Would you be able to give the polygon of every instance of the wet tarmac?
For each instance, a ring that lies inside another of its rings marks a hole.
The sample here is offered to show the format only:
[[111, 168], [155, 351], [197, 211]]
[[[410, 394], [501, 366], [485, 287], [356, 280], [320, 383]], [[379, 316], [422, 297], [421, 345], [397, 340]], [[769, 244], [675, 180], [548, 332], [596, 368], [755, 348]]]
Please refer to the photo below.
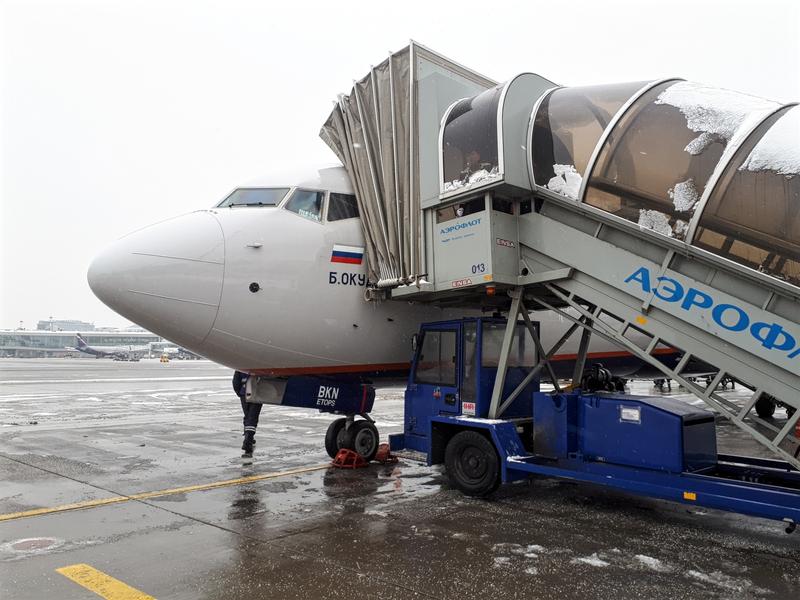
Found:
[[[534, 598], [800, 598], [800, 534], [786, 535], [779, 523], [604, 491], [591, 486], [541, 479], [503, 487], [491, 501], [469, 499], [449, 488], [440, 468], [430, 468], [408, 461], [352, 471], [330, 469], [321, 443], [330, 417], [296, 409], [264, 406], [254, 460], [240, 458], [241, 412], [230, 386], [230, 371], [205, 361], [120, 363], [107, 360], [0, 360], [0, 515], [84, 503], [85, 508], [0, 520], [0, 599], [86, 599], [98, 597], [55, 570], [82, 563], [156, 598]], [[382, 435], [402, 430], [402, 389], [380, 388], [374, 414]], [[767, 455], [730, 425], [719, 426], [719, 442], [723, 451]], [[634, 393], [655, 393], [647, 382], [636, 382]]]

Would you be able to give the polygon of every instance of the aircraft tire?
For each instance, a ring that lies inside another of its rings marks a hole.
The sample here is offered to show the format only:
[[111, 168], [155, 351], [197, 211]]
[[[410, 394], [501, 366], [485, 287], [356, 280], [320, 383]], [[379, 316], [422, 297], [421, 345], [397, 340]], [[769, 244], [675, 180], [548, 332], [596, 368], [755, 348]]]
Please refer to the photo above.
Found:
[[485, 436], [475, 431], [466, 430], [456, 434], [448, 443], [445, 450], [445, 460], [446, 472], [451, 484], [467, 496], [486, 497], [493, 493], [500, 485], [500, 461], [492, 442]]
[[365, 420], [357, 420], [344, 432], [343, 439], [343, 447], [353, 450], [363, 457], [368, 462], [372, 461], [377, 453], [379, 445], [379, 434], [375, 425]]
[[755, 404], [755, 408], [758, 416], [764, 419], [771, 418], [774, 414], [776, 407], [774, 402], [771, 397], [762, 395]]
[[335, 458], [338, 452], [344, 445], [344, 437], [346, 421], [346, 418], [340, 418], [331, 422], [326, 432], [325, 441], [325, 447], [326, 451], [331, 458]]

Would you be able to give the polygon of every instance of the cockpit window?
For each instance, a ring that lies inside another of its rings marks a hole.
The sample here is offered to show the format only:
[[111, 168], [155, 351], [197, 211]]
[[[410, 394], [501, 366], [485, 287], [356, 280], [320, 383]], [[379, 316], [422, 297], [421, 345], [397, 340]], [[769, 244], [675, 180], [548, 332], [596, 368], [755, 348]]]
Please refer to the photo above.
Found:
[[328, 222], [359, 217], [359, 212], [355, 195], [335, 193], [331, 192], [329, 198], [329, 204], [327, 218]]
[[298, 189], [297, 188], [285, 206], [286, 210], [296, 213], [301, 216], [316, 221], [320, 221], [321, 217], [322, 205], [324, 193], [320, 191], [314, 191]]
[[280, 203], [290, 189], [288, 188], [240, 188], [233, 191], [230, 195], [217, 205], [218, 207], [241, 206], [274, 206]]

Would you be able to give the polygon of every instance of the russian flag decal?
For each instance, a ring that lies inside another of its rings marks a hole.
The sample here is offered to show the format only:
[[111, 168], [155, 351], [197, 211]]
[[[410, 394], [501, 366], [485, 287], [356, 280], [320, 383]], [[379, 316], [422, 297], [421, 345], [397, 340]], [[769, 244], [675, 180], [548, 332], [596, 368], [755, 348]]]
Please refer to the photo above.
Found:
[[330, 263], [343, 263], [361, 265], [363, 260], [364, 248], [362, 247], [356, 247], [334, 244], [331, 256]]

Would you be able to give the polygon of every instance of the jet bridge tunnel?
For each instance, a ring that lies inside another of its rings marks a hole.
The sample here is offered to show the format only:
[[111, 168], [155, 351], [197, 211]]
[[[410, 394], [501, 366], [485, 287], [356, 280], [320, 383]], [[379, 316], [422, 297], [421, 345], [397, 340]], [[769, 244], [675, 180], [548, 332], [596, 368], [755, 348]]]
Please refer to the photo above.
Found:
[[[356, 84], [350, 97], [342, 97], [321, 134], [341, 158], [355, 183], [363, 220], [374, 296], [458, 306], [509, 309], [512, 316], [533, 308], [557, 309], [588, 335], [601, 335], [660, 369], [797, 467], [795, 428], [800, 412], [800, 107], [677, 79], [565, 88], [529, 72], [500, 85], [413, 43]], [[752, 418], [751, 409], [764, 393], [781, 400], [791, 413], [782, 425]], [[754, 392], [745, 407], [731, 405], [715, 391], [720, 380], [734, 378]], [[696, 357], [716, 370], [708, 387], [696, 385], [681, 374], [683, 367]], [[654, 358], [655, 349], [672, 348], [681, 357], [677, 364], [665, 365]], [[648, 340], [642, 348], [631, 341], [633, 331]]]

